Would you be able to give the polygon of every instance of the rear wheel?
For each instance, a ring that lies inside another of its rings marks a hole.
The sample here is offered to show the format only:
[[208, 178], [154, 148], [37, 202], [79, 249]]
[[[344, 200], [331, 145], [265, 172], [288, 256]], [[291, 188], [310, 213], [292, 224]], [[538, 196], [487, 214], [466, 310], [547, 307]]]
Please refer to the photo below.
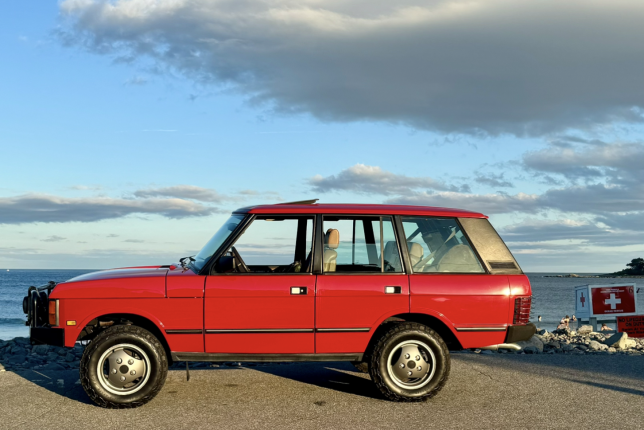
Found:
[[88, 396], [98, 405], [107, 408], [130, 408], [143, 405], [156, 396], [163, 386], [167, 375], [168, 365], [165, 350], [157, 338], [150, 332], [140, 327], [128, 325], [119, 325], [108, 328], [97, 336], [84, 351], [80, 366], [80, 381]]
[[448, 349], [442, 338], [434, 331], [428, 327], [417, 323], [401, 323], [395, 325], [377, 341], [371, 359], [369, 369], [372, 379], [385, 397], [391, 400], [412, 402], [425, 400], [434, 396], [442, 389], [448, 379], [450, 368], [450, 358]]

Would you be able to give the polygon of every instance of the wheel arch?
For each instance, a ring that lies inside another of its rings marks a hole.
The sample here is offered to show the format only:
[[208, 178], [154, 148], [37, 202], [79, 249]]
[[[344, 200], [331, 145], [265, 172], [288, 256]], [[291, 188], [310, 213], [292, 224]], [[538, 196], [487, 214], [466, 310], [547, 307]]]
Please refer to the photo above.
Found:
[[115, 325], [132, 325], [146, 329], [156, 337], [163, 346], [168, 360], [168, 365], [172, 364], [171, 352], [166, 338], [162, 331], [157, 324], [147, 317], [138, 314], [128, 313], [107, 313], [93, 318], [85, 323], [76, 340], [79, 341], [92, 339], [105, 328]]
[[421, 313], [400, 313], [384, 319], [376, 329], [371, 337], [364, 355], [368, 355], [377, 341], [389, 328], [393, 324], [404, 322], [414, 322], [425, 325], [437, 332], [445, 342], [450, 350], [463, 350], [461, 344], [454, 332], [445, 321], [438, 317], [433, 315]]

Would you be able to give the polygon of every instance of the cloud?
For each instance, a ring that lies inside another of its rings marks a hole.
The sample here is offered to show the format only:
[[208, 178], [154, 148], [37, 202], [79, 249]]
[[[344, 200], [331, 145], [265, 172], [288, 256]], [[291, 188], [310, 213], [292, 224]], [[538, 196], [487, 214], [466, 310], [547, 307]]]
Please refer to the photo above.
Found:
[[141, 198], [158, 197], [171, 197], [183, 199], [187, 199], [213, 203], [220, 203], [229, 200], [238, 200], [240, 198], [223, 195], [214, 190], [190, 185], [179, 185], [168, 187], [147, 189], [135, 191], [134, 195]]
[[58, 242], [66, 240], [66, 238], [64, 237], [54, 235], [52, 236], [47, 237], [49, 238], [41, 239], [41, 241], [46, 242]]
[[455, 191], [459, 189], [428, 177], [410, 177], [393, 173], [383, 170], [377, 166], [370, 166], [362, 164], [356, 164], [336, 174], [325, 177], [317, 175], [307, 181], [315, 192], [324, 193], [334, 191], [349, 191], [358, 193], [387, 195], [392, 194], [410, 194], [416, 189], [451, 190]]
[[[640, 245], [644, 243], [644, 231], [615, 230], [608, 228], [604, 228], [589, 222], [583, 222], [567, 219], [561, 220], [529, 220], [516, 224], [504, 227], [499, 233], [511, 248], [526, 249], [546, 249], [550, 247], [554, 249], [563, 249], [567, 247], [577, 248], [590, 245], [615, 247], [633, 245]], [[554, 242], [566, 240], [575, 242], [566, 244], [558, 243], [545, 244], [542, 242]]]
[[644, 145], [640, 143], [607, 143], [596, 141], [591, 146], [585, 145], [581, 147], [571, 145], [563, 147], [557, 145], [537, 151], [527, 153], [522, 157], [525, 167], [534, 171], [558, 174], [573, 180], [581, 178], [594, 179], [605, 177], [627, 181], [633, 179], [639, 182], [644, 180]]
[[124, 85], [129, 86], [140, 86], [144, 85], [148, 83], [148, 79], [144, 77], [140, 76], [137, 75], [127, 79], [124, 83]]
[[204, 216], [219, 212], [217, 208], [190, 201], [177, 198], [155, 199], [157, 198], [141, 199], [95, 198], [70, 198], [41, 194], [28, 194], [20, 196], [0, 198], [0, 224], [18, 224], [40, 222], [90, 222], [123, 217], [132, 214], [151, 214], [163, 216], [169, 218], [181, 218], [195, 216]]
[[474, 180], [479, 183], [485, 185], [496, 187], [508, 187], [510, 188], [515, 186], [510, 182], [505, 180], [503, 172], [500, 174], [488, 173], [486, 174], [477, 174]]
[[641, 122], [644, 90], [641, 84], [644, 71], [644, 3], [635, 1], [539, 0], [439, 0], [428, 2], [417, 0], [384, 1], [376, 0], [239, 0], [121, 0], [116, 2], [96, 0], [65, 0], [59, 4], [66, 23], [57, 31], [63, 43], [78, 46], [128, 63], [146, 57], [159, 70], [184, 73], [195, 81], [244, 94], [252, 104], [266, 106], [282, 113], [310, 113], [320, 119], [331, 121], [381, 121], [443, 132], [536, 135], [575, 128], [586, 129], [618, 121]]
[[471, 194], [456, 192], [421, 192], [414, 194], [387, 199], [384, 203], [391, 204], [449, 207], [469, 210], [482, 213], [488, 215], [515, 212], [522, 212], [533, 213], [538, 212], [544, 209], [539, 203], [539, 196], [534, 194], [519, 193], [515, 195], [510, 195], [498, 193], [488, 194]]

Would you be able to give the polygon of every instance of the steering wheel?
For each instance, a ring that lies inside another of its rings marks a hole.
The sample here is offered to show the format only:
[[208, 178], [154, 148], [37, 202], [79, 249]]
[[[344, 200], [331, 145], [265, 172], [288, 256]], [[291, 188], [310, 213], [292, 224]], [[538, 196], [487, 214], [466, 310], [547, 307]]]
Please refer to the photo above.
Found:
[[245, 273], [250, 272], [249, 268], [248, 268], [238, 252], [234, 246], [232, 247], [231, 248], [231, 252], [236, 262], [237, 267], [235, 268], [240, 272]]

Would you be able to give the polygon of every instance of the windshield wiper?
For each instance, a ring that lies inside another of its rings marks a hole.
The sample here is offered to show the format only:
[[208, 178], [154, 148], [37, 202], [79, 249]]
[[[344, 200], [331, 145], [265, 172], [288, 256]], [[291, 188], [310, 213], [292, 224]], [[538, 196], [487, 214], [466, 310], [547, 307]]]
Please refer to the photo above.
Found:
[[182, 268], [185, 268], [193, 262], [196, 261], [194, 257], [193, 259], [194, 256], [187, 256], [189, 257], [184, 257], [180, 259], [179, 258], [180, 265], [181, 263]]

